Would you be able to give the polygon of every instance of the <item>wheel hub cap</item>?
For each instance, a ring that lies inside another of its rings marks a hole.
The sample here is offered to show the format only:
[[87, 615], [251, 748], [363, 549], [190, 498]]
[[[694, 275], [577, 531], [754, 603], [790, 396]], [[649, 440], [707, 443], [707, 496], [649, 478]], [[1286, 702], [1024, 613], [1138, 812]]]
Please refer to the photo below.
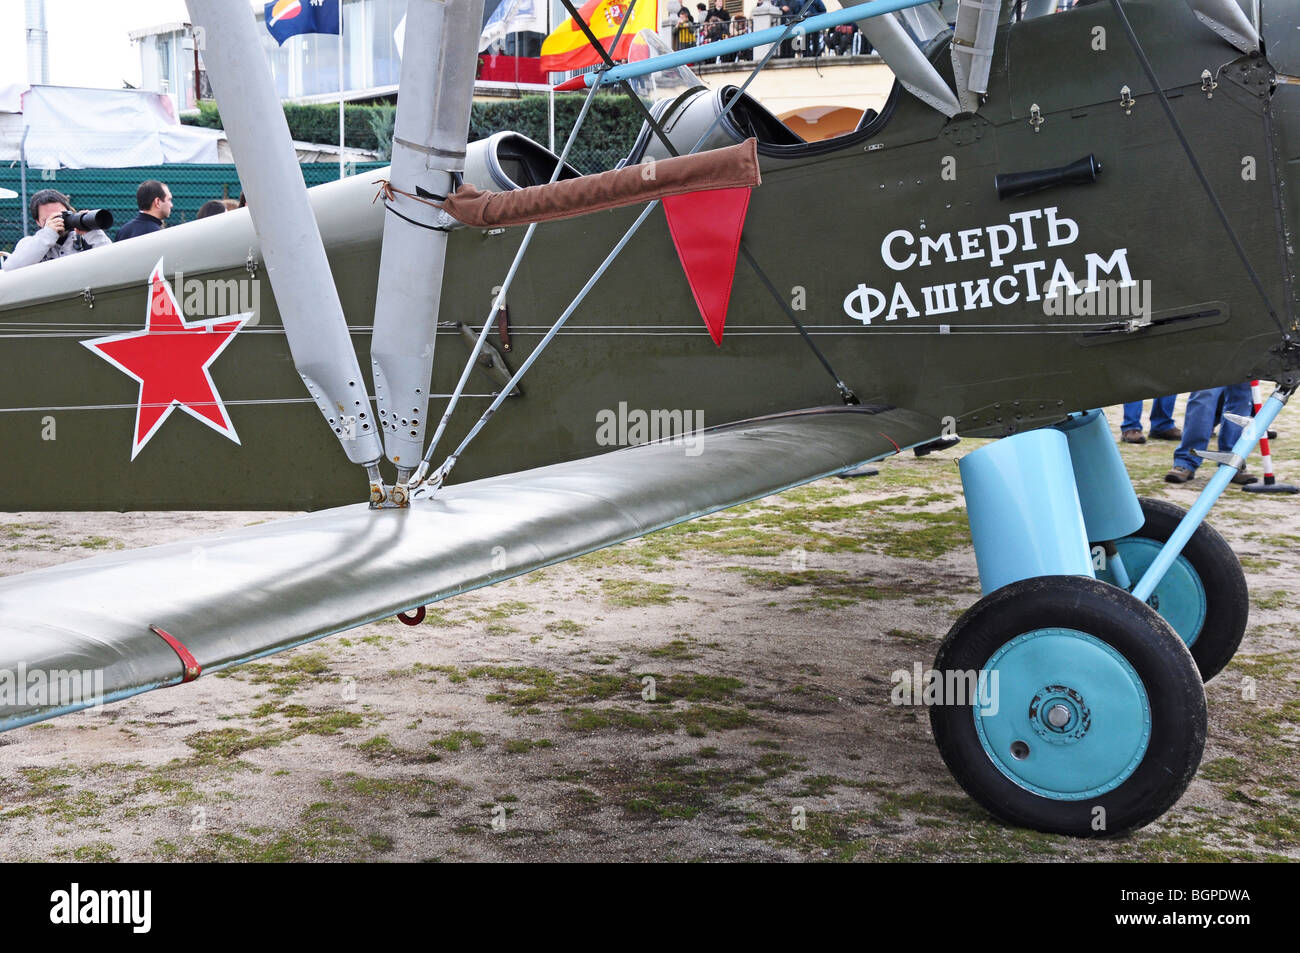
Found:
[[977, 733], [990, 759], [1000, 772], [1020, 786], [1042, 796], [1063, 800], [1080, 800], [1097, 796], [1118, 786], [1134, 772], [1145, 754], [1150, 739], [1151, 725], [1149, 701], [1140, 677], [1120, 652], [1096, 637], [1073, 629], [1049, 628], [1028, 632], [1004, 644], [987, 662], [983, 675], [992, 689], [991, 697], [972, 707]]
[[[1188, 559], [1180, 554], [1157, 587], [1147, 603], [1161, 615], [1189, 647], [1194, 644], [1205, 623], [1208, 607], [1204, 584]], [[1162, 543], [1139, 537], [1129, 537], [1116, 542], [1117, 548], [1130, 578], [1134, 584], [1144, 575], [1162, 548]], [[1098, 579], [1115, 584], [1109, 568], [1098, 572]]]
[[1045, 687], [1036, 693], [1030, 703], [1028, 714], [1029, 722], [1039, 736], [1054, 744], [1070, 744], [1078, 741], [1086, 735], [1091, 725], [1091, 712], [1079, 691], [1064, 685], [1053, 685]]

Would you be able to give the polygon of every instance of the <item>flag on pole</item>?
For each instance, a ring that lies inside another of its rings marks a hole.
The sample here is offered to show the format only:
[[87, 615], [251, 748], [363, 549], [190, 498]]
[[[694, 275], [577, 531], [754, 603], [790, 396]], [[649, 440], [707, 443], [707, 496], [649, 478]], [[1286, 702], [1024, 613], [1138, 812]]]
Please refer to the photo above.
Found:
[[501, 0], [484, 26], [480, 39], [480, 52], [510, 33], [527, 32], [548, 33], [545, 12], [541, 8], [539, 0]]
[[[560, 72], [598, 64], [603, 61], [572, 17], [568, 17], [543, 41], [541, 58], [543, 71]], [[582, 19], [588, 23], [592, 32], [608, 51], [628, 8], [627, 0], [588, 0], [579, 10]], [[657, 4], [654, 0], [638, 0], [633, 11], [632, 18], [624, 31], [617, 48], [610, 53], [614, 59], [626, 59], [633, 39], [641, 29], [654, 30]]]
[[276, 0], [265, 4], [265, 24], [270, 33], [280, 46], [290, 37], [307, 33], [340, 34], [340, 0]]

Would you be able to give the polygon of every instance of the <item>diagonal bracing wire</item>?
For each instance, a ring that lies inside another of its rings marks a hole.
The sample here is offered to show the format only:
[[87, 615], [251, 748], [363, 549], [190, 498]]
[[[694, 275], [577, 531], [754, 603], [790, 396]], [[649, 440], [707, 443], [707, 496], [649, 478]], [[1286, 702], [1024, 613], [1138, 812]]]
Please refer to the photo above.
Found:
[[[538, 223], [530, 223], [489, 312], [488, 316], [424, 456], [410, 482], [411, 487], [419, 487], [427, 473], [432, 456], [448, 425], [449, 421], [459, 402], [460, 397], [477, 362], [501, 304], [507, 300], [507, 295], [537, 229]], [[557, 181], [601, 84], [597, 83], [591, 87], [554, 168], [549, 183]], [[616, 48], [638, 0], [631, 0], [627, 12], [616, 33], [614, 43]], [[513, 383], [500, 393], [507, 395], [515, 389]]]
[[[742, 236], [739, 248], [746, 261], [831, 377], [843, 401], [847, 404], [858, 404], [859, 400], [849, 387], [835, 371], [829, 361], [818, 347], [783, 296], [778, 291], [749, 249]], [[669, 154], [676, 157], [680, 154], [661, 125], [641, 98], [636, 93], [627, 79], [619, 80], [619, 85], [634, 104]], [[597, 39], [575, 9], [571, 0], [560, 0], [564, 7], [579, 25], [608, 68], [612, 68], [616, 65], [611, 55]]]
[[[430, 478], [433, 490], [440, 487], [464, 451], [491, 418], [520, 380], [553, 339], [658, 205], [660, 201], [654, 200], [647, 205], [564, 311], [534, 350], [502, 389], [498, 396], [453, 451]], [[689, 155], [697, 152], [717, 127], [729, 113], [787, 37], [804, 18], [812, 0], [806, 0], [798, 16], [787, 24], [781, 36], [775, 41], [744, 82], [731, 97], [722, 110], [691, 148]], [[409, 486], [414, 489], [424, 482], [436, 444], [431, 444]], [[631, 6], [620, 27], [619, 35], [630, 18]], [[600, 87], [593, 83], [592, 90]]]

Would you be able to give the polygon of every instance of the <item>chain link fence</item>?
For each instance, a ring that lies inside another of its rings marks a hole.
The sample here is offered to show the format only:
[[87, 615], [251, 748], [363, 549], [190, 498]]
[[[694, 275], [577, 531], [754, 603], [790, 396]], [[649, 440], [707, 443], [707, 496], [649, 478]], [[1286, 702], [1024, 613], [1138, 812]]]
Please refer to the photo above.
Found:
[[[173, 212], [167, 223], [171, 226], [194, 220], [201, 206], [211, 200], [237, 201], [242, 193], [239, 178], [234, 164], [167, 164], [169, 165], [103, 169], [26, 170], [25, 192], [23, 170], [19, 165], [0, 168], [0, 187], [19, 193], [17, 198], [0, 201], [0, 250], [8, 252], [24, 235], [24, 214], [28, 200], [40, 189], [53, 188], [69, 196], [74, 207], [80, 210], [106, 209], [113, 213], [115, 224], [107, 233], [113, 238], [120, 227], [136, 215], [136, 188], [144, 181], [157, 180], [167, 184], [173, 196]], [[308, 188], [339, 178], [338, 162], [300, 163], [304, 179]], [[362, 174], [387, 165], [381, 162], [358, 162], [344, 165], [347, 174]], [[26, 221], [26, 235], [35, 231], [35, 222]]]
[[[37, 225], [25, 215], [31, 195], [50, 187], [67, 195], [78, 210], [105, 209], [112, 213], [116, 223], [108, 231], [110, 238], [137, 213], [136, 189], [143, 181], [156, 180], [167, 184], [174, 198], [169, 227], [194, 220], [203, 204], [212, 200], [238, 201], [242, 190], [234, 164], [204, 164], [126, 165], [112, 168], [44, 169], [25, 167], [20, 162], [0, 167], [0, 188], [18, 193], [17, 198], [0, 199], [0, 251], [7, 252]], [[612, 168], [629, 153], [641, 124], [641, 114], [619, 93], [599, 93], [567, 160], [587, 175]], [[517, 131], [546, 146], [550, 139], [550, 107], [546, 95], [530, 95], [515, 99], [473, 103], [469, 140], [473, 141], [503, 130]], [[391, 138], [394, 109], [390, 104], [367, 107], [349, 107], [348, 145], [386, 155]], [[337, 129], [337, 107], [285, 107], [296, 139], [322, 142], [330, 128]], [[554, 115], [555, 149], [560, 151], [576, 119], [584, 95], [556, 95]], [[335, 180], [340, 175], [337, 161], [299, 163], [307, 187]], [[387, 166], [386, 161], [355, 161], [344, 164], [347, 175], [364, 174]], [[202, 124], [220, 128], [220, 116], [210, 107], [202, 115]], [[130, 155], [117, 155], [113, 165], [130, 162]]]

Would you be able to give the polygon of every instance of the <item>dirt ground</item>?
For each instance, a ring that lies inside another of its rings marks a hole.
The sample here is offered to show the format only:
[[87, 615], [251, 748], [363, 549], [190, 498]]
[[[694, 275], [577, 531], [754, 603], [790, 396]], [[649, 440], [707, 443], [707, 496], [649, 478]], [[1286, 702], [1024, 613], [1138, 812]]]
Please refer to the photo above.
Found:
[[[1209, 687], [1209, 737], [1200, 772], [1180, 802], [1160, 820], [1121, 840], [1087, 842], [1010, 828], [987, 816], [953, 781], [934, 747], [926, 709], [890, 704], [891, 672], [929, 666], [947, 629], [979, 595], [955, 460], [978, 444], [968, 440], [952, 451], [883, 462], [880, 475], [851, 481], [832, 479], [441, 603], [414, 629], [389, 619], [225, 674], [0, 735], [0, 856], [5, 860], [1156, 860], [1300, 860], [1300, 594], [1292, 553], [1300, 539], [1300, 497], [1227, 493], [1211, 518], [1241, 556], [1252, 590], [1251, 622], [1240, 655]], [[118, 549], [186, 539], [275, 517], [266, 513], [30, 514], [0, 516], [0, 574], [11, 574]], [[1188, 505], [1205, 479], [1183, 488], [1163, 483], [1172, 444], [1122, 447], [1140, 494]], [[1300, 482], [1300, 409], [1279, 421], [1278, 475]]]

